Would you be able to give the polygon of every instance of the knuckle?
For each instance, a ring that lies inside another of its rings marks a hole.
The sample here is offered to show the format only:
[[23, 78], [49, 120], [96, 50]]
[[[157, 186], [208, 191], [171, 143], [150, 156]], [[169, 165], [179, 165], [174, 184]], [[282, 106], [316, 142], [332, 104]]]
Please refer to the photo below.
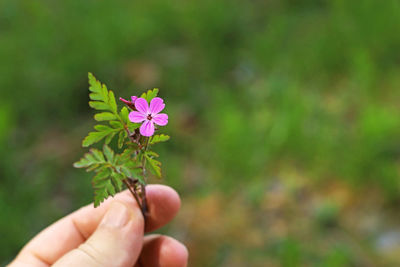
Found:
[[93, 262], [93, 266], [105, 266], [102, 258], [102, 254], [96, 247], [92, 245], [88, 242], [86, 242], [79, 246], [77, 249], [80, 253], [82, 253], [87, 257]]

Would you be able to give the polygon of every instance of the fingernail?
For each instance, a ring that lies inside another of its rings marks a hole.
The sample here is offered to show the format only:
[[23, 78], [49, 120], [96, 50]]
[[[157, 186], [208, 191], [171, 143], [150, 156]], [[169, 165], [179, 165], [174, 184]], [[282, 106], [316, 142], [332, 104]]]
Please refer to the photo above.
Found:
[[109, 227], [114, 227], [116, 228], [124, 226], [128, 221], [129, 219], [129, 212], [126, 206], [123, 204], [119, 202], [115, 201], [111, 205], [103, 218], [101, 222], [101, 225]]

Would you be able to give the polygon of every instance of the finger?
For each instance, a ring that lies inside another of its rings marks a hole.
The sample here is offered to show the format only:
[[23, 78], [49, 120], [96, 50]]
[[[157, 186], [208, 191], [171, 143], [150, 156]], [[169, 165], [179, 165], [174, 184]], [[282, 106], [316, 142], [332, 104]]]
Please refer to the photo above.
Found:
[[130, 267], [136, 262], [142, 249], [144, 229], [144, 221], [140, 209], [136, 207], [128, 206], [122, 202], [114, 201], [109, 208], [107, 212], [96, 230], [88, 240], [77, 248], [69, 252], [59, 259], [53, 266], [57, 267], [78, 266], [94, 267], [103, 266]]
[[[44, 230], [26, 245], [17, 257], [15, 262], [25, 262], [30, 263], [36, 267], [39, 261], [43, 266], [48, 266], [52, 264], [63, 255], [72, 249], [76, 248], [88, 238], [94, 231], [103, 217], [113, 199], [120, 201], [131, 207], [137, 207], [137, 203], [127, 190], [118, 194], [114, 197], [107, 200], [97, 208], [94, 208], [92, 204], [82, 208], [66, 217], [63, 218]], [[161, 185], [150, 185], [146, 187], [146, 194], [149, 206], [150, 213], [146, 225], [146, 230], [148, 231], [156, 229], [164, 225], [174, 217], [179, 209], [180, 205], [180, 200], [178, 195], [172, 188]]]
[[183, 244], [176, 240], [172, 238], [167, 236], [157, 235], [150, 235], [145, 237], [142, 251], [140, 255], [139, 262], [136, 266], [151, 267], [186, 267], [188, 259], [188, 250]]

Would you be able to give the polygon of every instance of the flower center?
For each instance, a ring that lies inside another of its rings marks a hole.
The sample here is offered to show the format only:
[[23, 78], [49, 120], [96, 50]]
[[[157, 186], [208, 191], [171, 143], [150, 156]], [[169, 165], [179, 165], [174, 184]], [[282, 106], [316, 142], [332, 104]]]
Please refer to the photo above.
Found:
[[147, 116], [147, 120], [152, 120], [152, 118], [151, 114], [148, 114]]

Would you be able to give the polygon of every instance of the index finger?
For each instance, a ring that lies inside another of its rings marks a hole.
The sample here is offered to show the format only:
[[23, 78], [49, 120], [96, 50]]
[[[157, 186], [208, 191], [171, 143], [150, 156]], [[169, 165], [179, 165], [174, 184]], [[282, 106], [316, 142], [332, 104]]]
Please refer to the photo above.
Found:
[[[61, 219], [42, 231], [24, 247], [16, 259], [18, 262], [35, 263], [40, 262], [44, 266], [48, 266], [52, 264], [63, 255], [69, 251], [77, 247], [82, 243], [94, 232], [113, 199], [112, 198], [107, 200], [97, 208], [94, 208], [92, 204], [84, 207]], [[180, 206], [180, 200], [178, 194], [172, 188], [161, 185], [150, 185], [146, 187], [146, 195], [149, 207], [149, 214], [145, 230], [150, 231], [154, 230], [162, 226], [171, 220], [176, 214]], [[116, 195], [115, 199], [124, 202], [133, 209], [139, 209], [138, 205], [128, 191], [125, 191]]]

